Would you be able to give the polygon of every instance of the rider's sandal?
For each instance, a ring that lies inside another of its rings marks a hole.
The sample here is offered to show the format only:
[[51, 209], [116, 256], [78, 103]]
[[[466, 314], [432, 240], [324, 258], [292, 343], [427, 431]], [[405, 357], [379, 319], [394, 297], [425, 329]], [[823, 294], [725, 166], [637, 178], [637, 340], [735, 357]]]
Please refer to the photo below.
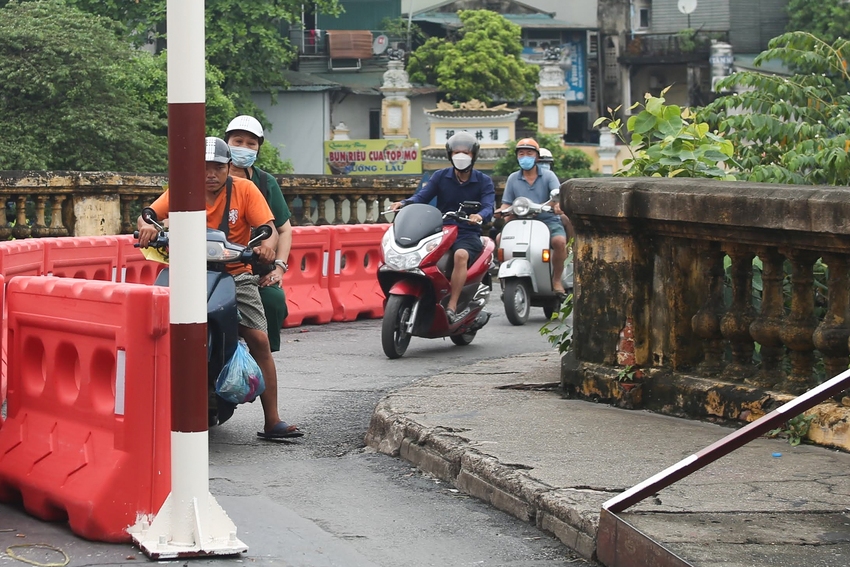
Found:
[[295, 438], [304, 436], [304, 432], [294, 425], [290, 425], [282, 421], [276, 424], [269, 432], [257, 432], [257, 436], [262, 439], [275, 441], [277, 440]]

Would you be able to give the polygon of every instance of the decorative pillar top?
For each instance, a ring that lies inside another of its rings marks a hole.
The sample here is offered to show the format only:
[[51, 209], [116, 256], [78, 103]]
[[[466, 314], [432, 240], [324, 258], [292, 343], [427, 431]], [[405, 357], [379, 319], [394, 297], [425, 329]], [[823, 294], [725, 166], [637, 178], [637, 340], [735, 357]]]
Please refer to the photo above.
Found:
[[380, 89], [384, 96], [403, 96], [409, 93], [412, 88], [408, 74], [404, 68], [404, 63], [400, 60], [390, 60], [388, 63], [388, 69], [383, 75], [383, 83]]
[[341, 122], [333, 129], [332, 136], [332, 140], [350, 140], [349, 133], [350, 131], [344, 123], [345, 122]]
[[566, 89], [567, 85], [565, 79], [565, 70], [570, 67], [568, 53], [558, 47], [548, 47], [544, 54], [544, 60], [540, 63], [539, 82], [537, 89], [542, 98], [565, 98]]

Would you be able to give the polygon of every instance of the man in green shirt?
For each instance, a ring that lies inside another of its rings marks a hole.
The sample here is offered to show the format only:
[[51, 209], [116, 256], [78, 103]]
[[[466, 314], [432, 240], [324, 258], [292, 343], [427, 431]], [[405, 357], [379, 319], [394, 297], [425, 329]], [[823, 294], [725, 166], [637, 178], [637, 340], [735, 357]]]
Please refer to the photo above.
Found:
[[288, 313], [285, 296], [282, 287], [282, 280], [288, 268], [287, 264], [292, 242], [291, 212], [283, 196], [281, 188], [272, 175], [253, 166], [264, 139], [263, 128], [257, 119], [251, 116], [241, 115], [233, 119], [227, 127], [224, 138], [230, 147], [232, 158], [231, 176], [251, 179], [265, 197], [274, 216], [274, 222], [278, 232], [278, 239], [274, 269], [260, 278], [260, 293], [268, 324], [269, 341], [272, 352], [280, 351], [280, 334], [283, 322]]

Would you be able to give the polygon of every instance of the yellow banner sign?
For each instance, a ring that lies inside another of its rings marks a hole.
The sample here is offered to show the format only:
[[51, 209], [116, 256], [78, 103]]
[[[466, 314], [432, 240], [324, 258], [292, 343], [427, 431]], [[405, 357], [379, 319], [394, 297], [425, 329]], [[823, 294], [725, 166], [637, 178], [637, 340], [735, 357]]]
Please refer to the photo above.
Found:
[[420, 143], [415, 139], [404, 139], [402, 140], [338, 140], [324, 142], [324, 151], [325, 173], [337, 175], [381, 175], [404, 174], [422, 174]]

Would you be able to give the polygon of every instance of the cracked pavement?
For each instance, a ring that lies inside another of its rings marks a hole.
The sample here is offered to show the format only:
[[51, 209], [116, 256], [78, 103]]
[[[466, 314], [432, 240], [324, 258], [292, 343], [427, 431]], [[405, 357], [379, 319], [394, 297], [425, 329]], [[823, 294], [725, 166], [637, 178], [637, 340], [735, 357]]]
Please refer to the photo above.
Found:
[[[559, 392], [543, 387], [559, 380], [558, 355], [544, 352], [484, 361], [458, 372], [445, 372], [395, 391], [378, 404], [366, 440], [374, 449], [403, 458], [510, 513], [536, 523], [588, 558], [593, 554], [600, 509], [604, 502], [734, 431], [728, 427], [563, 398]], [[627, 510], [625, 516], [695, 565], [850, 565], [850, 454], [817, 446], [791, 446], [784, 440], [763, 438], [754, 441]], [[562, 523], [546, 520], [550, 515]], [[826, 557], [815, 556], [818, 548]]]

